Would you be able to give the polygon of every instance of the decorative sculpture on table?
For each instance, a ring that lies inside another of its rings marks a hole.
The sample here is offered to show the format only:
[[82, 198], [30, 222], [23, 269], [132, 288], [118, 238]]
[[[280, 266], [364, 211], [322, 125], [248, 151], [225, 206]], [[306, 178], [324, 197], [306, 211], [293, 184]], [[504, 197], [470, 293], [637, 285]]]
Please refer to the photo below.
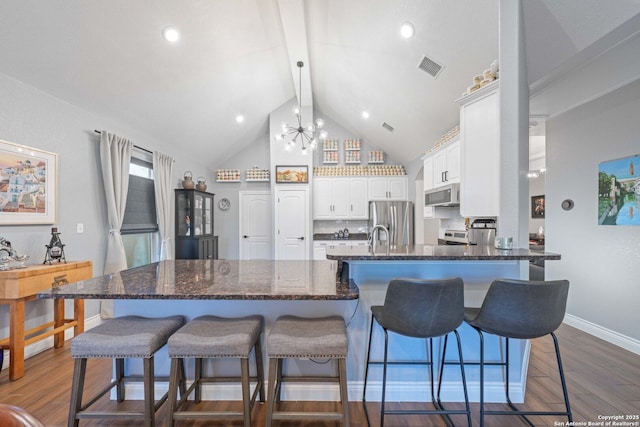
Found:
[[47, 250], [43, 264], [51, 264], [55, 260], [66, 263], [64, 252], [64, 245], [60, 239], [59, 234], [57, 227], [53, 227], [51, 230], [51, 239], [49, 244], [44, 246], [48, 249]]
[[16, 268], [24, 268], [27, 266], [23, 263], [30, 258], [26, 255], [18, 255], [16, 251], [12, 248], [11, 243], [2, 237], [0, 237], [0, 271], [4, 271]]

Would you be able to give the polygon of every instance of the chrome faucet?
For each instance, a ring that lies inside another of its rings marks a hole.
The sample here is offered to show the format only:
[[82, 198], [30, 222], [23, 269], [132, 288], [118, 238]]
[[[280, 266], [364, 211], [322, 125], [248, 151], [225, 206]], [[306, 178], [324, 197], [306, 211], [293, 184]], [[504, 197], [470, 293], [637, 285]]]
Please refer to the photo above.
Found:
[[387, 241], [386, 250], [386, 254], [389, 255], [390, 250], [389, 231], [384, 225], [378, 224], [373, 227], [370, 234], [369, 239], [369, 245], [372, 249], [373, 252], [375, 252], [375, 244], [377, 235], [376, 232], [379, 234], [380, 229], [386, 233], [386, 243]]

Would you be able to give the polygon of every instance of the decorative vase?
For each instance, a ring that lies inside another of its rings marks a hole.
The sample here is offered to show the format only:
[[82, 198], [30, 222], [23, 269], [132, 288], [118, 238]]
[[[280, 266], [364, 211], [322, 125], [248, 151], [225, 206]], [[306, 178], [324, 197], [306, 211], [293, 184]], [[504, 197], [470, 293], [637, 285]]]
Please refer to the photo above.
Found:
[[206, 191], [207, 185], [206, 187], [206, 183], [204, 177], [198, 177], [197, 181], [196, 188], [198, 191]]
[[182, 185], [184, 189], [194, 189], [195, 185], [194, 181], [192, 179], [192, 174], [189, 170], [184, 173], [184, 180], [182, 181]]

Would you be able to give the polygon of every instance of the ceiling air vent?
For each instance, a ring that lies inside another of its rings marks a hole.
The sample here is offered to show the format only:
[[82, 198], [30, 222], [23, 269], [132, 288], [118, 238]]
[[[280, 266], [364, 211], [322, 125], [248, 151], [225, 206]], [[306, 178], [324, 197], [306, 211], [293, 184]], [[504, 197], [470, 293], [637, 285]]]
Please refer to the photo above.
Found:
[[440, 64], [434, 60], [426, 56], [424, 56], [419, 65], [418, 64], [418, 68], [424, 71], [435, 79], [437, 77], [444, 67]]
[[394, 131], [394, 127], [385, 122], [383, 122], [381, 126], [390, 132], [392, 132]]

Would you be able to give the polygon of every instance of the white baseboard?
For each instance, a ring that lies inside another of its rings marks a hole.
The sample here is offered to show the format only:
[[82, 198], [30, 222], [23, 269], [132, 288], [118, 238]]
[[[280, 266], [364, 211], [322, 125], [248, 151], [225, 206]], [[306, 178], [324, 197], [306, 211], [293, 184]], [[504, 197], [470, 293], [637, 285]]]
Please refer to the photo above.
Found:
[[[338, 384], [310, 383], [303, 384], [284, 384], [282, 391], [282, 400], [309, 401], [340, 401]], [[431, 401], [428, 383], [417, 385], [413, 382], [399, 382], [387, 382], [386, 401], [410, 402]], [[240, 384], [202, 384], [202, 400], [242, 400]], [[464, 397], [461, 381], [443, 382], [441, 396], [443, 402], [464, 402]], [[505, 402], [504, 384], [500, 382], [486, 382], [485, 387], [485, 402]], [[143, 400], [144, 396], [142, 382], [127, 382], [125, 387], [126, 400]], [[510, 397], [513, 402], [520, 403], [524, 401], [524, 383], [512, 381], [510, 385]], [[367, 400], [372, 402], [380, 401], [382, 386], [380, 381], [369, 381], [368, 387]], [[362, 400], [363, 381], [348, 383], [349, 401], [358, 401]], [[479, 381], [467, 382], [468, 393], [470, 401], [475, 402], [479, 401]], [[156, 399], [168, 391], [168, 382], [156, 382], [154, 391]], [[116, 399], [115, 390], [111, 391], [111, 399]], [[265, 393], [269, 385], [265, 384]], [[251, 383], [252, 391], [255, 384]]]
[[[49, 349], [53, 347], [54, 343], [53, 337], [48, 337], [48, 338], [41, 340], [25, 347], [25, 360], [33, 356]], [[99, 315], [96, 315], [89, 318], [85, 319], [85, 330], [91, 329], [101, 323], [102, 321]], [[8, 368], [9, 364], [9, 351], [5, 349], [2, 369]], [[73, 336], [73, 329], [71, 328], [65, 330], [65, 340], [70, 340]]]
[[565, 314], [564, 323], [574, 327], [597, 337], [634, 353], [640, 355], [640, 341], [603, 327], [570, 314]]

